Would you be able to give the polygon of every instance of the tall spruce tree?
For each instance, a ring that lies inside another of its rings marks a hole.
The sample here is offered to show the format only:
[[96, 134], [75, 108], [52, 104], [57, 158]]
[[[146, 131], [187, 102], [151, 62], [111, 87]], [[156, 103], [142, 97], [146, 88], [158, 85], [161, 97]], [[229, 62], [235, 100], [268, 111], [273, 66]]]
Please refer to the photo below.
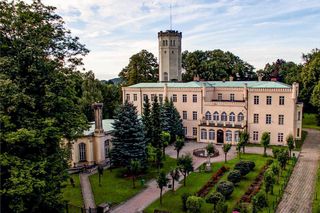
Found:
[[161, 126], [160, 105], [159, 105], [157, 96], [155, 96], [152, 105], [151, 119], [152, 129], [152, 145], [157, 148], [161, 148], [160, 136], [162, 131], [161, 128]]
[[171, 99], [170, 103], [172, 116], [171, 119], [171, 125], [170, 125], [172, 129], [171, 130], [171, 137], [173, 137], [173, 139], [171, 139], [171, 143], [172, 142], [176, 141], [176, 138], [179, 137], [184, 137], [184, 132], [182, 120], [178, 111], [175, 107]]
[[113, 138], [112, 141], [113, 145], [112, 154], [112, 161], [115, 166], [128, 166], [132, 160], [137, 160], [141, 162], [141, 167], [146, 167], [147, 160], [146, 147], [146, 143], [143, 128], [142, 122], [138, 119], [136, 107], [133, 104], [126, 101], [122, 106], [118, 108], [113, 125], [114, 129], [112, 134]]
[[146, 98], [144, 102], [143, 107], [142, 120], [144, 128], [145, 136], [146, 143], [148, 144], [152, 142], [152, 128], [151, 111], [151, 107], [148, 96], [146, 96]]
[[81, 56], [88, 54], [88, 50], [65, 28], [62, 18], [55, 13], [55, 8], [43, 5], [40, 1], [34, 1], [30, 4], [20, 1], [6, 1], [0, 1], [0, 120], [0, 160], [0, 176], [1, 212], [59, 212], [63, 207], [63, 203], [61, 191], [62, 185], [67, 179], [67, 162], [68, 158], [67, 151], [61, 142], [63, 138], [71, 140], [87, 128], [87, 121], [80, 108], [80, 99], [77, 93], [76, 79], [80, 79], [76, 71], [77, 66], [82, 64]]
[[169, 132], [171, 136], [172, 128], [172, 120], [171, 122], [172, 116], [172, 107], [171, 107], [168, 99], [166, 96], [164, 103], [161, 107], [161, 129], [166, 132]]

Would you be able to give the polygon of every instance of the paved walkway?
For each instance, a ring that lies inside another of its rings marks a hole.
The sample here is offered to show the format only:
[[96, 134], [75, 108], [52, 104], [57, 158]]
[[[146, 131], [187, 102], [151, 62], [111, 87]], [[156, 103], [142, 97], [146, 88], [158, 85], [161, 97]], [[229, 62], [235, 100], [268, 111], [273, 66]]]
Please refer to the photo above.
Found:
[[92, 174], [80, 173], [80, 183], [82, 192], [83, 202], [84, 200], [84, 205], [86, 209], [93, 208], [95, 208], [96, 207], [94, 197], [92, 191], [91, 185], [89, 179], [89, 175], [91, 175]]
[[[115, 213], [124, 213], [122, 212], [131, 213], [142, 212], [144, 208], [145, 208], [160, 197], [160, 193], [159, 189], [155, 180], [151, 180], [146, 184], [147, 188], [117, 207], [110, 212]], [[192, 151], [197, 148], [202, 148], [208, 145], [205, 143], [198, 143], [190, 142], [185, 145], [180, 154], [180, 155], [189, 153], [192, 154]], [[222, 150], [222, 146], [218, 145], [216, 146], [219, 150], [220, 155], [217, 157], [211, 159], [211, 163], [224, 161], [224, 154]], [[196, 169], [202, 164], [207, 161], [207, 158], [201, 158], [193, 156], [194, 169]], [[246, 153], [254, 153], [263, 154], [263, 147], [246, 147]], [[165, 153], [174, 158], [176, 158], [176, 152], [173, 146], [168, 146]], [[236, 147], [234, 145], [227, 155], [228, 160], [237, 157]], [[272, 149], [267, 149], [268, 156], [272, 154]], [[177, 183], [175, 185], [175, 190], [179, 188], [182, 185]], [[163, 190], [163, 194], [171, 189], [166, 188]]]
[[320, 131], [308, 129], [308, 135], [302, 148], [299, 159], [295, 167], [291, 177], [286, 188], [282, 199], [278, 206], [277, 213], [312, 213], [312, 208], [313, 192], [315, 184], [317, 168], [320, 155]]

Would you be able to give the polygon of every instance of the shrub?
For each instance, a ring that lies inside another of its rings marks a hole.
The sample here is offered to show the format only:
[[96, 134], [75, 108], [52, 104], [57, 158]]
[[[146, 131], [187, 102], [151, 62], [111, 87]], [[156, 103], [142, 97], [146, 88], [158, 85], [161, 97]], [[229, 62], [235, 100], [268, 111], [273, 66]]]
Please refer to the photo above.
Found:
[[188, 197], [192, 196], [191, 195], [190, 193], [183, 193], [181, 196], [183, 210], [186, 211], [187, 209], [187, 203], [186, 205]]
[[229, 181], [230, 181], [235, 184], [239, 182], [240, 182], [241, 178], [241, 172], [238, 170], [234, 170], [230, 172], [227, 178], [228, 180]]
[[228, 199], [232, 193], [234, 189], [234, 184], [232, 182], [228, 181], [222, 181], [218, 184], [217, 189], [217, 191], [221, 193], [223, 196], [224, 194], [225, 199]]
[[274, 162], [273, 159], [268, 159], [266, 163], [268, 165], [270, 165]]
[[239, 170], [241, 174], [241, 176], [244, 176], [250, 172], [250, 168], [248, 164], [244, 161], [240, 161], [240, 162], [236, 164], [234, 168], [235, 170]]
[[280, 151], [280, 149], [276, 147], [273, 147], [272, 150], [273, 156], [276, 160], [278, 155], [278, 154]]
[[214, 205], [214, 209], [216, 209], [216, 205], [220, 202], [223, 202], [224, 200], [224, 196], [219, 192], [212, 192], [214, 193], [210, 193], [206, 199], [207, 204], [208, 203], [212, 203]]
[[245, 164], [246, 162], [249, 167], [251, 171], [255, 168], [255, 163], [252, 161], [245, 161]]
[[189, 196], [186, 203], [187, 208], [188, 212], [192, 213], [196, 213], [200, 212], [201, 207], [203, 200], [202, 198], [195, 196]]
[[223, 213], [228, 212], [228, 206], [223, 202], [219, 202], [216, 207], [216, 211], [213, 212], [217, 213]]
[[252, 201], [253, 207], [253, 212], [257, 212], [265, 207], [267, 207], [268, 206], [266, 197], [265, 193], [264, 193], [261, 191], [259, 192], [254, 196]]

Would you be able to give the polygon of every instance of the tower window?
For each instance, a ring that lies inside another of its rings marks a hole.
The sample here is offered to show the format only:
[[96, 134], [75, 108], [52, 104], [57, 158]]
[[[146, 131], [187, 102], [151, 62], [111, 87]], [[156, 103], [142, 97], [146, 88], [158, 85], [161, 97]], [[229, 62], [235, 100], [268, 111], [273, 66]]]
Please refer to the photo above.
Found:
[[173, 40], [173, 46], [175, 46], [175, 40]]
[[171, 39], [170, 42], [170, 46], [174, 45], [173, 44]]
[[168, 40], [165, 40], [165, 46], [168, 46]]
[[166, 51], [163, 52], [166, 54]]
[[82, 143], [80, 143], [79, 146], [79, 161], [86, 161], [86, 144]]
[[162, 44], [163, 42], [163, 46], [165, 46], [165, 40], [163, 40]]
[[168, 73], [166, 72], [164, 72], [164, 81], [168, 81]]
[[174, 54], [174, 51], [172, 51], [172, 54]]

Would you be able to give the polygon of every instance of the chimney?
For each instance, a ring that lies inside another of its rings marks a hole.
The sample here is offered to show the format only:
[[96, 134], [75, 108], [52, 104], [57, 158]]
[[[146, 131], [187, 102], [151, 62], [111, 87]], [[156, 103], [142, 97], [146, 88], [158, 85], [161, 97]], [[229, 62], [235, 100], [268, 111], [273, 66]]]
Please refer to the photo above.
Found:
[[103, 130], [102, 117], [102, 110], [103, 104], [101, 103], [95, 103], [93, 104], [92, 105], [92, 109], [94, 109], [95, 126], [94, 134], [96, 135], [97, 134], [101, 134], [105, 131]]
[[231, 75], [229, 78], [229, 81], [233, 81], [234, 79], [233, 75], [232, 77]]

